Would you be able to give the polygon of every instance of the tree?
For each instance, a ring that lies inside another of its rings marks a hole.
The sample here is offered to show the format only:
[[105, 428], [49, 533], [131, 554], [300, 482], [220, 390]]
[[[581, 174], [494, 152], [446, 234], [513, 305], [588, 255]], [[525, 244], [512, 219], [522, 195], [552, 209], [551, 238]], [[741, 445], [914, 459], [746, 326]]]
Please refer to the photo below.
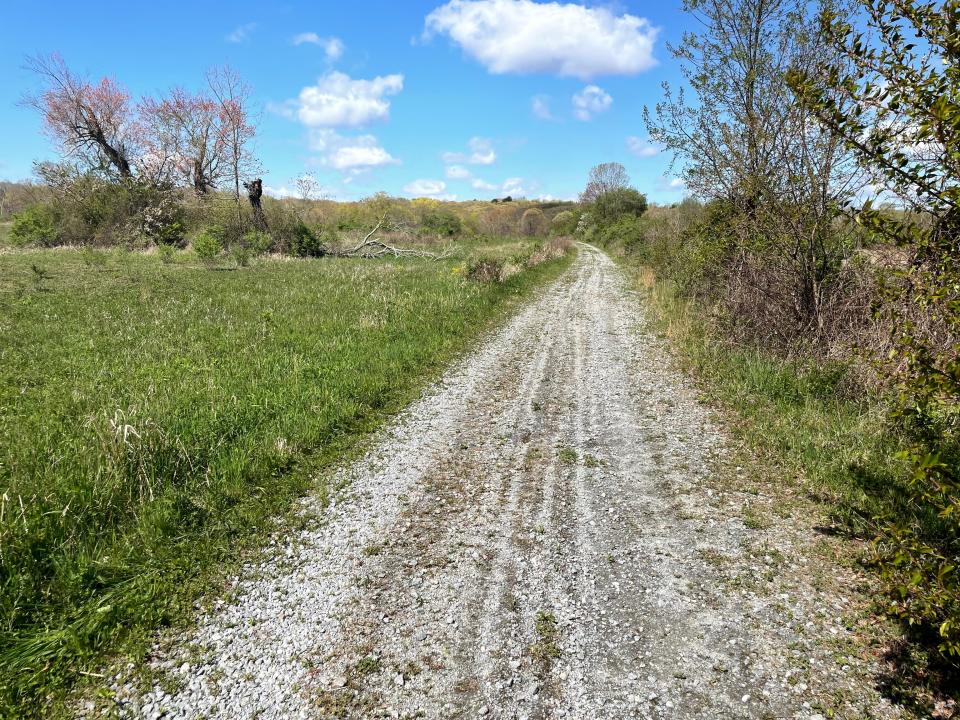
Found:
[[630, 184], [630, 178], [624, 166], [616, 162], [609, 162], [596, 165], [591, 169], [586, 187], [580, 196], [580, 202], [586, 204], [594, 202], [600, 195], [613, 190], [627, 188]]
[[[960, 171], [960, 3], [922, 3], [911, 0], [859, 0], [865, 18], [825, 10], [820, 29], [835, 53], [810, 67], [795, 66], [788, 77], [801, 102], [852, 151], [860, 162], [872, 170], [880, 198], [897, 202], [899, 212], [888, 212], [868, 201], [857, 213], [858, 220], [881, 241], [892, 241], [908, 250], [911, 260], [889, 298], [895, 320], [896, 344], [888, 368], [899, 391], [895, 416], [904, 422], [914, 441], [904, 454], [912, 463], [910, 506], [930, 511], [939, 518], [938, 533], [931, 533], [924, 518], [892, 518], [879, 545], [894, 599], [893, 609], [909, 626], [924, 628], [939, 636], [939, 650], [955, 662], [960, 653], [960, 411]], [[863, 19], [870, 35], [855, 29], [854, 22]]]
[[545, 233], [547, 226], [547, 222], [542, 211], [537, 208], [529, 208], [523, 214], [520, 219], [519, 226], [520, 233], [525, 236], [531, 237], [540, 236]]
[[304, 202], [313, 199], [320, 189], [320, 184], [312, 174], [306, 173], [296, 178], [295, 183], [300, 199]]
[[141, 105], [141, 113], [151, 129], [151, 151], [163, 159], [171, 159], [171, 163], [193, 188], [198, 195], [204, 195], [216, 187], [223, 177], [227, 150], [227, 128], [224, 108], [212, 97], [188, 94], [184, 89], [173, 89], [167, 98], [144, 100]]
[[595, 223], [602, 226], [611, 224], [624, 216], [640, 217], [647, 211], [647, 200], [645, 196], [632, 187], [612, 189], [598, 196], [593, 205], [592, 212]]
[[89, 169], [124, 178], [132, 178], [131, 159], [137, 150], [139, 129], [128, 91], [111, 78], [103, 78], [95, 85], [74, 75], [60, 55], [53, 55], [28, 58], [28, 68], [39, 76], [45, 87], [39, 94], [27, 97], [25, 102], [43, 115], [45, 130], [61, 147], [65, 155], [81, 162]]
[[221, 119], [226, 150], [226, 161], [233, 184], [238, 223], [238, 227], [242, 225], [241, 201], [240, 189], [242, 184], [241, 178], [256, 173], [260, 169], [253, 153], [252, 145], [256, 132], [256, 127], [252, 118], [250, 108], [252, 89], [239, 75], [236, 71], [228, 66], [212, 68], [207, 74], [207, 81], [211, 92], [221, 107]]
[[730, 211], [723, 216], [730, 239], [729, 267], [742, 269], [735, 282], [751, 296], [735, 317], [759, 304], [780, 309], [763, 332], [785, 337], [818, 338], [825, 325], [825, 309], [838, 285], [834, 281], [853, 248], [851, 237], [840, 232], [836, 221], [841, 207], [864, 182], [850, 153], [831, 131], [822, 127], [808, 109], [797, 103], [784, 79], [790, 67], [809, 67], [827, 51], [808, 4], [800, 0], [686, 0], [685, 9], [696, 17], [702, 27], [698, 33], [686, 33], [680, 46], [672, 49], [695, 96], [693, 103], [664, 83], [665, 99], [643, 114], [651, 137], [683, 161], [683, 175], [688, 187], [700, 198], [720, 202]]

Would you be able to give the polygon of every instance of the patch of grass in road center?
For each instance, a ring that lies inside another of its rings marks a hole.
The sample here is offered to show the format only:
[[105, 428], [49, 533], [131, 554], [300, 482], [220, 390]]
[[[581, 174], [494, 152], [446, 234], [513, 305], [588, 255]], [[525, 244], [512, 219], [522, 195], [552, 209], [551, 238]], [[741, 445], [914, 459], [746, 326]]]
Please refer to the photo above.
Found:
[[295, 497], [309, 491], [323, 495], [315, 472], [357, 445], [357, 440], [407, 403], [511, 303], [541, 281], [559, 274], [567, 260], [545, 264], [501, 282], [478, 283], [463, 278], [461, 257], [443, 261], [261, 260], [243, 269], [215, 269], [138, 254], [89, 252], [57, 250], [0, 253], [0, 694], [0, 717], [51, 716], [51, 701], [83, 672], [96, 672], [107, 651], [138, 643], [157, 627], [190, 617], [194, 600], [262, 540]]
[[530, 649], [531, 654], [535, 660], [548, 663], [560, 657], [561, 653], [558, 645], [559, 633], [557, 621], [553, 613], [548, 611], [539, 611], [535, 620], [535, 628], [538, 638], [537, 642]]

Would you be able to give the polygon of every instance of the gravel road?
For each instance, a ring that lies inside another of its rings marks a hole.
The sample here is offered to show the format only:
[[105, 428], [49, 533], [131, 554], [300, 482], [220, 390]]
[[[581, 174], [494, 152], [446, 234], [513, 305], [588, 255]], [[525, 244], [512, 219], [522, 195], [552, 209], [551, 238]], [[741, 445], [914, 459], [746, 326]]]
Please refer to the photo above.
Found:
[[794, 531], [751, 528], [742, 511], [750, 502], [714, 479], [730, 450], [690, 382], [673, 369], [668, 352], [644, 325], [642, 304], [607, 255], [583, 245], [571, 269], [391, 424], [361, 460], [337, 472], [341, 491], [328, 507], [305, 500], [306, 528], [279, 535], [265, 558], [249, 566], [229, 596], [199, 618], [196, 628], [158, 642], [146, 694], [137, 693], [134, 680], [121, 679], [116, 688], [124, 716], [150, 718], [571, 718], [824, 718], [833, 706], [839, 717], [899, 717], [870, 685], [871, 663], [843, 649], [851, 634], [841, 612], [808, 584], [807, 559]]

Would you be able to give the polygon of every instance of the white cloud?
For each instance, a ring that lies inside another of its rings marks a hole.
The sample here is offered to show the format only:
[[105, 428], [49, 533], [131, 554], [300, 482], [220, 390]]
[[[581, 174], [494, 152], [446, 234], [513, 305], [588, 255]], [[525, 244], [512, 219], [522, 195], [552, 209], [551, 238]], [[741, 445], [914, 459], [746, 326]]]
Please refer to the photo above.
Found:
[[295, 36], [292, 41], [295, 46], [303, 44], [314, 44], [322, 47], [326, 56], [327, 60], [334, 61], [338, 59], [342, 56], [345, 47], [343, 42], [339, 38], [333, 37], [324, 38], [313, 32], [305, 32]]
[[264, 186], [263, 189], [264, 194], [276, 198], [284, 198], [299, 197], [297, 191], [286, 186], [276, 188], [269, 186]]
[[316, 84], [302, 89], [297, 100], [288, 102], [280, 112], [287, 115], [294, 115], [304, 124], [311, 127], [362, 126], [372, 121], [385, 119], [389, 117], [390, 102], [386, 97], [402, 91], [404, 78], [398, 74], [376, 77], [371, 80], [353, 79], [341, 72], [333, 71], [321, 77]]
[[434, 197], [443, 195], [446, 189], [446, 183], [440, 180], [423, 179], [419, 179], [411, 182], [404, 186], [403, 191], [408, 194], [418, 197]]
[[582, 5], [556, 2], [541, 3], [530, 0], [451, 0], [426, 16], [424, 37], [446, 34], [467, 53], [495, 74], [518, 73], [544, 73], [586, 79], [600, 75], [637, 74], [657, 64], [651, 53], [658, 31], [646, 19], [627, 14], [617, 16], [605, 7], [588, 8]]
[[596, 115], [605, 112], [611, 107], [613, 100], [611, 96], [599, 87], [595, 85], [588, 85], [581, 91], [572, 97], [572, 101], [574, 108], [574, 114], [580, 121], [589, 121]]
[[638, 157], [644, 158], [656, 156], [661, 151], [660, 147], [650, 142], [649, 139], [633, 136], [629, 136], [626, 140], [627, 147], [630, 152]]
[[449, 152], [442, 153], [441, 159], [446, 164], [453, 164], [466, 163], [478, 165], [492, 165], [496, 160], [497, 156], [491, 140], [479, 137], [473, 137], [468, 142], [469, 153]]
[[474, 189], [488, 191], [492, 191], [498, 189], [498, 186], [475, 177], [471, 184]]
[[682, 178], [671, 178], [667, 176], [662, 176], [657, 180], [656, 187], [659, 191], [672, 192], [678, 192], [686, 190], [686, 185]]
[[527, 195], [527, 192], [523, 185], [523, 178], [507, 178], [500, 187], [504, 195], [513, 195], [522, 196]]
[[532, 98], [531, 107], [533, 114], [538, 118], [545, 120], [554, 120], [550, 106], [550, 97], [543, 95], [538, 95]]
[[354, 171], [400, 163], [392, 156], [381, 146], [373, 135], [363, 135], [351, 137], [345, 137], [329, 129], [317, 129], [310, 132], [310, 146], [312, 150], [321, 153], [320, 163], [341, 171]]
[[245, 42], [256, 27], [256, 23], [247, 23], [236, 28], [224, 38], [229, 42], [234, 43], [241, 43]]
[[445, 174], [448, 179], [457, 180], [463, 180], [471, 178], [471, 172], [466, 168], [460, 165], [450, 165], [445, 170]]

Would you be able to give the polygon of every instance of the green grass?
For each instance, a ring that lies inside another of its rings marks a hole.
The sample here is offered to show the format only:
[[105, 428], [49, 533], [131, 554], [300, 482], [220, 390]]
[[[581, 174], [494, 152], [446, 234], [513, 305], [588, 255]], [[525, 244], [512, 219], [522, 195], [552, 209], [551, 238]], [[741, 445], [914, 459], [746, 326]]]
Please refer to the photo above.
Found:
[[[868, 542], [882, 536], [888, 523], [895, 522], [912, 527], [934, 547], [943, 546], [948, 526], [931, 507], [915, 502], [915, 495], [906, 486], [909, 468], [896, 452], [905, 442], [891, 423], [882, 396], [857, 385], [844, 366], [810, 362], [793, 362], [764, 353], [759, 349], [733, 345], [714, 334], [699, 305], [677, 296], [669, 283], [654, 278], [648, 269], [632, 268], [652, 307], [655, 330], [668, 336], [687, 370], [696, 376], [707, 401], [726, 410], [728, 424], [760, 462], [766, 474], [766, 492], [786, 507], [783, 518], [791, 515], [797, 491], [815, 504], [828, 520], [816, 530], [853, 541], [844, 559], [852, 564], [864, 560], [876, 570], [884, 569], [883, 560], [873, 557]], [[888, 697], [924, 715], [935, 697], [947, 695], [956, 685], [956, 665], [930, 651], [936, 640], [924, 628], [901, 627], [905, 640], [888, 638], [890, 668], [880, 680]], [[876, 616], [886, 615], [898, 590], [877, 575], [869, 579]], [[770, 520], [748, 511], [744, 519], [749, 526], [762, 527]]]
[[220, 571], [258, 542], [295, 496], [316, 488], [318, 468], [344, 455], [365, 434], [410, 400], [519, 296], [563, 267], [564, 261], [543, 265], [502, 283], [472, 283], [461, 278], [462, 256], [443, 261], [261, 260], [244, 269], [206, 268], [181, 256], [172, 264], [145, 255], [59, 250], [0, 253], [0, 716], [47, 716], [52, 703], [84, 671], [96, 671], [108, 652], [143, 640], [159, 625], [181, 621]]

